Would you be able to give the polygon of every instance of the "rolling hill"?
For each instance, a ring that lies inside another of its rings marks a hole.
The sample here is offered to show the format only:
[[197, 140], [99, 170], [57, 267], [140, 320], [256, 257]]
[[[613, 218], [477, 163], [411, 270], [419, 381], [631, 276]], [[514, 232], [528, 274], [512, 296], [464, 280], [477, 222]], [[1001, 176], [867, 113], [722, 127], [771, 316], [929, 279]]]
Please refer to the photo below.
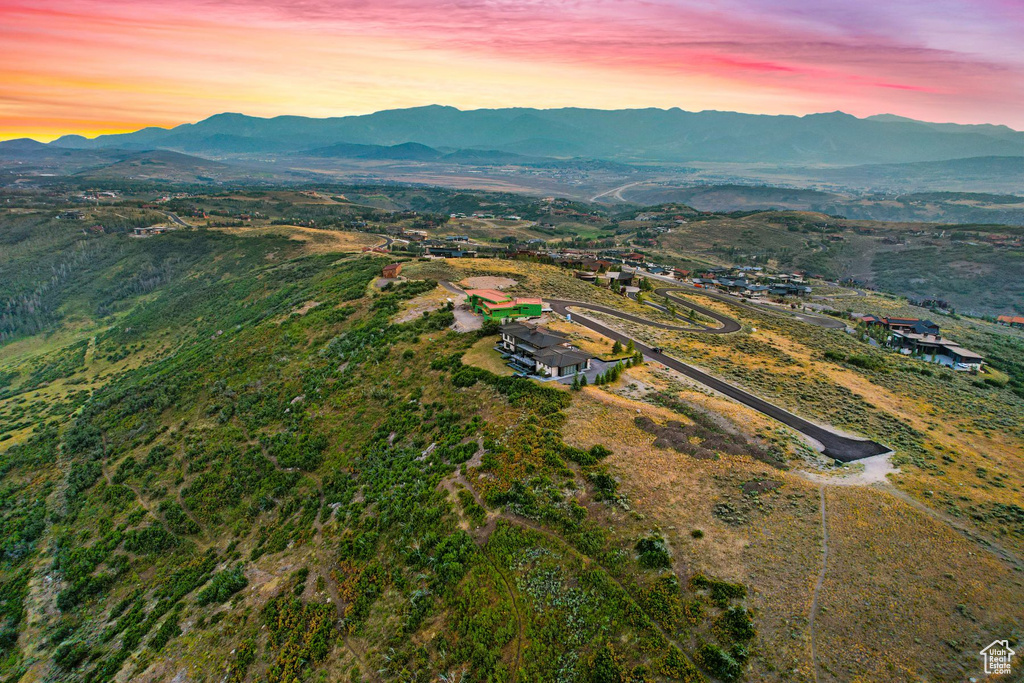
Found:
[[907, 163], [987, 156], [1024, 156], [1024, 134], [1003, 126], [967, 126], [929, 123], [887, 116], [862, 119], [839, 112], [801, 116], [771, 116], [712, 111], [689, 112], [678, 109], [602, 110], [570, 108], [546, 110], [517, 108], [462, 111], [453, 107], [431, 106], [377, 112], [366, 115], [319, 119], [296, 116], [282, 116], [266, 119], [235, 113], [219, 114], [194, 124], [184, 124], [170, 129], [146, 128], [133, 133], [101, 136], [91, 140], [69, 135], [54, 141], [53, 146], [79, 148], [165, 149], [201, 154], [275, 151], [301, 153], [341, 144], [391, 146], [413, 143], [435, 148], [486, 149], [542, 156], [574, 156], [625, 161], [658, 162], [700, 161], [833, 164], [840, 165]]

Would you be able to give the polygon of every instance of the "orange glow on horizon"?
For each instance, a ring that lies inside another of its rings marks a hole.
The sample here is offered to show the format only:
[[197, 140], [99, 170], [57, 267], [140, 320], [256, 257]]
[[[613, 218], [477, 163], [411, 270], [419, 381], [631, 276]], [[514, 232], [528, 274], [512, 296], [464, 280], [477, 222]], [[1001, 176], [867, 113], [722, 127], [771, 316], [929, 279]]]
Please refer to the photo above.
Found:
[[[444, 104], [466, 109], [515, 106], [544, 108], [570, 106], [610, 109], [649, 107], [726, 110], [773, 114], [802, 114], [839, 109], [858, 116], [887, 112], [931, 121], [994, 122], [1024, 128], [1024, 59], [1022, 15], [998, 0], [942, 0], [942, 4], [967, 6], [976, 24], [952, 38], [964, 18], [951, 15], [947, 26], [915, 19], [925, 0], [907, 0], [899, 11], [879, 0], [851, 9], [845, 5], [809, 19], [797, 0], [723, 0], [711, 8], [694, 0], [666, 0], [632, 4], [598, 0], [583, 7], [565, 0], [538, 3], [527, 0], [399, 0], [386, 6], [335, 0], [306, 0], [302, 3], [237, 0], [230, 4], [104, 0], [73, 0], [40, 6], [27, 0], [0, 0], [0, 85], [0, 140], [24, 136], [48, 141], [64, 134], [97, 135], [131, 131], [148, 126], [170, 127], [229, 110], [252, 115], [342, 116], [425, 104]], [[888, 32], [879, 30], [879, 17], [894, 25]]]

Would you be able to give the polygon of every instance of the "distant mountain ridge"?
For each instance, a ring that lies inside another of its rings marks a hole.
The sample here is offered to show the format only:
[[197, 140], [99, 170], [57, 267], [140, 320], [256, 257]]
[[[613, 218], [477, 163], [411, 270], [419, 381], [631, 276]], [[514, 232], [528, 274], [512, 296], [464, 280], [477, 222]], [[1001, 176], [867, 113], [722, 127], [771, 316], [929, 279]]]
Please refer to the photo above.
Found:
[[927, 123], [886, 114], [862, 119], [840, 112], [801, 116], [772, 116], [713, 111], [689, 112], [678, 109], [603, 110], [570, 108], [544, 110], [523, 108], [463, 110], [445, 106], [432, 106], [382, 111], [366, 115], [319, 119], [296, 116], [261, 118], [235, 113], [219, 114], [199, 122], [166, 129], [149, 127], [132, 133], [96, 137], [64, 136], [49, 145], [64, 148], [150, 150], [161, 149], [203, 155], [264, 153], [362, 158], [439, 160], [452, 152], [472, 156], [472, 150], [550, 158], [586, 158], [609, 161], [682, 163], [691, 161], [847, 165], [913, 163], [988, 156], [1007, 157], [1024, 156], [1024, 133], [1002, 126]]

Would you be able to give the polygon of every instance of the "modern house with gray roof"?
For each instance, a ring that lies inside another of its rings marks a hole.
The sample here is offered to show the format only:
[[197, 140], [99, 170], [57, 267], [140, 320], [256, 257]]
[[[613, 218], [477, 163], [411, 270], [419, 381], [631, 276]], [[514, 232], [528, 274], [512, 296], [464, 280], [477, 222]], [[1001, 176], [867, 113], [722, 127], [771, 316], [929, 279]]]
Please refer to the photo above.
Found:
[[531, 374], [547, 377], [562, 377], [571, 376], [588, 370], [593, 357], [572, 346], [566, 336], [539, 326], [522, 323], [511, 323], [501, 326], [501, 340], [499, 349], [507, 358], [513, 367]]

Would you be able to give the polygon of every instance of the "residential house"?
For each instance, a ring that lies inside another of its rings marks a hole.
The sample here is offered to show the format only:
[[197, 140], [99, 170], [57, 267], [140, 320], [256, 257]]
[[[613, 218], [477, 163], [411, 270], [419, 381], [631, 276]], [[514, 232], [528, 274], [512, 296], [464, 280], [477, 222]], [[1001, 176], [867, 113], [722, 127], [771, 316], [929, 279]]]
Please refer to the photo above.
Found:
[[540, 298], [532, 297], [513, 297], [497, 290], [487, 289], [472, 289], [466, 291], [468, 304], [474, 311], [482, 315], [487, 320], [497, 320], [502, 322], [518, 318], [540, 317], [543, 310], [543, 303]]
[[385, 278], [394, 278], [398, 277], [401, 271], [402, 265], [401, 263], [391, 263], [384, 266], [382, 270], [382, 276]]
[[790, 283], [774, 284], [770, 290], [770, 294], [777, 296], [808, 296], [811, 292], [811, 288], [807, 286], [798, 285]]
[[[951, 340], [945, 339], [939, 334], [906, 330], [893, 330], [888, 343], [903, 353], [917, 355], [929, 362], [942, 364], [957, 370], [979, 370], [983, 365], [984, 357], [959, 345]], [[922, 325], [914, 329], [924, 329]]]
[[475, 257], [477, 252], [473, 250], [467, 250], [457, 247], [430, 246], [426, 248], [426, 254], [441, 258], [471, 258]]
[[741, 292], [741, 295], [753, 298], [762, 298], [768, 295], [771, 291], [772, 287], [767, 285], [748, 284], [745, 291]]
[[171, 230], [174, 228], [164, 225], [158, 225], [154, 226], [133, 228], [133, 236], [141, 237], [162, 234]]
[[635, 273], [631, 271], [616, 271], [606, 273], [603, 277], [607, 278], [610, 284], [615, 283], [619, 286], [634, 286]]
[[738, 279], [718, 278], [715, 283], [723, 290], [733, 293], [740, 293], [745, 291], [749, 284], [745, 279]]
[[502, 326], [500, 348], [507, 356], [512, 366], [533, 374], [550, 377], [564, 377], [573, 375], [589, 370], [593, 356], [573, 347], [566, 336], [539, 326], [522, 323], [510, 323]]
[[912, 318], [900, 318], [890, 317], [883, 319], [886, 328], [891, 331], [911, 332], [915, 332], [919, 334], [939, 334], [939, 326], [931, 321]]
[[1013, 327], [1024, 327], [1024, 316], [1018, 316], [1000, 315], [997, 319], [997, 323]]
[[913, 318], [879, 317], [872, 315], [865, 315], [860, 318], [862, 322], [869, 326], [874, 325], [879, 325], [891, 332], [910, 332], [918, 334], [924, 334], [939, 335], [940, 329], [937, 324], [929, 320], [924, 320]]

